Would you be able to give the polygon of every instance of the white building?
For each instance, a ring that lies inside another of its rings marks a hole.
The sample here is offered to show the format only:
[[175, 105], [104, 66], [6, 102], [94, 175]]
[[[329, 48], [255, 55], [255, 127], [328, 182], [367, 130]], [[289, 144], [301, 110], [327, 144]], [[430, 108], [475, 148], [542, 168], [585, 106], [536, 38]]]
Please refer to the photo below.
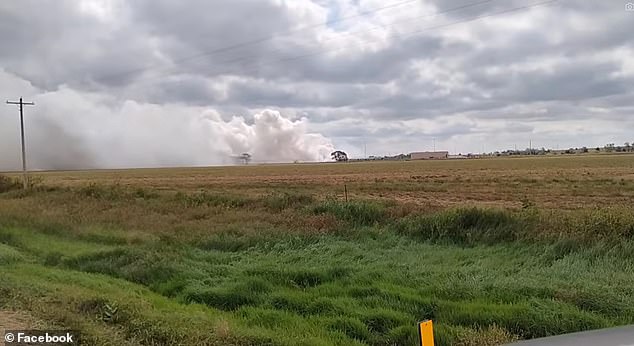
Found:
[[447, 159], [449, 154], [448, 151], [436, 151], [434, 152], [413, 152], [410, 154], [411, 160], [430, 160], [443, 159]]

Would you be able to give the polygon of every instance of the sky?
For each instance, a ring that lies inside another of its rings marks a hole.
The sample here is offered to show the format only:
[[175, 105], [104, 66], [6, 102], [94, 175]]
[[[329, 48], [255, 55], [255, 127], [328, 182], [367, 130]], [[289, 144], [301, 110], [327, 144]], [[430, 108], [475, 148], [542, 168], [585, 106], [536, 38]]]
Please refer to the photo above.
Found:
[[[532, 147], [563, 148], [634, 142], [634, 14], [623, 0], [443, 0], [134, 0], [7, 0], [0, 3], [0, 98], [36, 102], [25, 109], [27, 160], [31, 168], [48, 169], [231, 165], [242, 152], [251, 153], [255, 162], [329, 161], [332, 150], [343, 150], [352, 157], [399, 154], [433, 149], [464, 153]], [[16, 106], [0, 106], [0, 171], [20, 168], [19, 112]]]

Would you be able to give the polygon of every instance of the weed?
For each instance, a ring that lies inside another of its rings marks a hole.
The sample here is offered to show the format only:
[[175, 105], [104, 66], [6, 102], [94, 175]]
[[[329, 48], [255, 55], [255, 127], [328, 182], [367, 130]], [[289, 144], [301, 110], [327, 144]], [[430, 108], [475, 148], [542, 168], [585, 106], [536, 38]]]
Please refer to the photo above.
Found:
[[119, 318], [118, 311], [119, 313], [119, 311], [118, 307], [114, 304], [107, 304], [107, 303], [103, 305], [103, 307], [101, 316], [101, 320], [107, 323], [117, 323]]

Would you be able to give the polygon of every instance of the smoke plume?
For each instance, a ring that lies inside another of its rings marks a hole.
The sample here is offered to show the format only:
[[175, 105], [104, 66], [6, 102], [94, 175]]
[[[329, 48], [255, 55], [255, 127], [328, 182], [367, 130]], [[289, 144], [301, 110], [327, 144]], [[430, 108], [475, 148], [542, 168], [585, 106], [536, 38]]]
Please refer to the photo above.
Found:
[[[28, 101], [35, 101], [36, 106], [25, 109], [25, 119], [28, 167], [32, 169], [74, 169], [218, 165], [235, 163], [235, 156], [246, 152], [252, 155], [253, 162], [323, 161], [328, 159], [333, 147], [332, 142], [320, 134], [309, 133], [307, 119], [290, 119], [274, 110], [266, 110], [245, 116], [234, 116], [227, 120], [215, 109], [177, 104], [160, 105], [131, 101], [119, 102], [103, 95], [83, 93], [64, 87], [52, 92], [39, 92], [27, 83], [18, 90], [2, 88], [3, 73], [0, 73], [0, 91], [7, 95], [24, 95]], [[16, 170], [21, 167], [20, 156], [19, 114], [16, 107], [7, 107], [0, 109], [0, 170]]]

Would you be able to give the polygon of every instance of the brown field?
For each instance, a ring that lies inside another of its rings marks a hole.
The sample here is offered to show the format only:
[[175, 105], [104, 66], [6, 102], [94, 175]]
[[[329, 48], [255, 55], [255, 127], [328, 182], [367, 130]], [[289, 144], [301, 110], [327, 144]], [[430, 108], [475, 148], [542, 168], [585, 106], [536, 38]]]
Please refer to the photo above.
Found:
[[343, 196], [345, 184], [350, 198], [386, 199], [423, 205], [433, 205], [441, 207], [458, 206], [467, 204], [508, 208], [518, 208], [526, 198], [541, 207], [568, 209], [629, 204], [634, 197], [634, 154], [602, 155], [434, 161], [405, 161], [310, 164], [262, 165], [222, 167], [146, 169], [56, 172], [42, 172], [34, 174], [49, 185], [75, 187], [91, 184], [119, 184], [123, 186], [149, 188], [167, 191], [190, 191], [228, 192], [246, 195], [259, 195], [282, 190], [304, 192], [321, 196]]
[[41, 326], [79, 330], [85, 345], [355, 345], [380, 346], [417, 344], [417, 321], [433, 319], [437, 346], [492, 346], [514, 341], [634, 323], [634, 214], [630, 213], [634, 197], [634, 154], [429, 161], [259, 165], [224, 167], [32, 172], [32, 188], [23, 192], [16, 172], [0, 180], [0, 328]]

